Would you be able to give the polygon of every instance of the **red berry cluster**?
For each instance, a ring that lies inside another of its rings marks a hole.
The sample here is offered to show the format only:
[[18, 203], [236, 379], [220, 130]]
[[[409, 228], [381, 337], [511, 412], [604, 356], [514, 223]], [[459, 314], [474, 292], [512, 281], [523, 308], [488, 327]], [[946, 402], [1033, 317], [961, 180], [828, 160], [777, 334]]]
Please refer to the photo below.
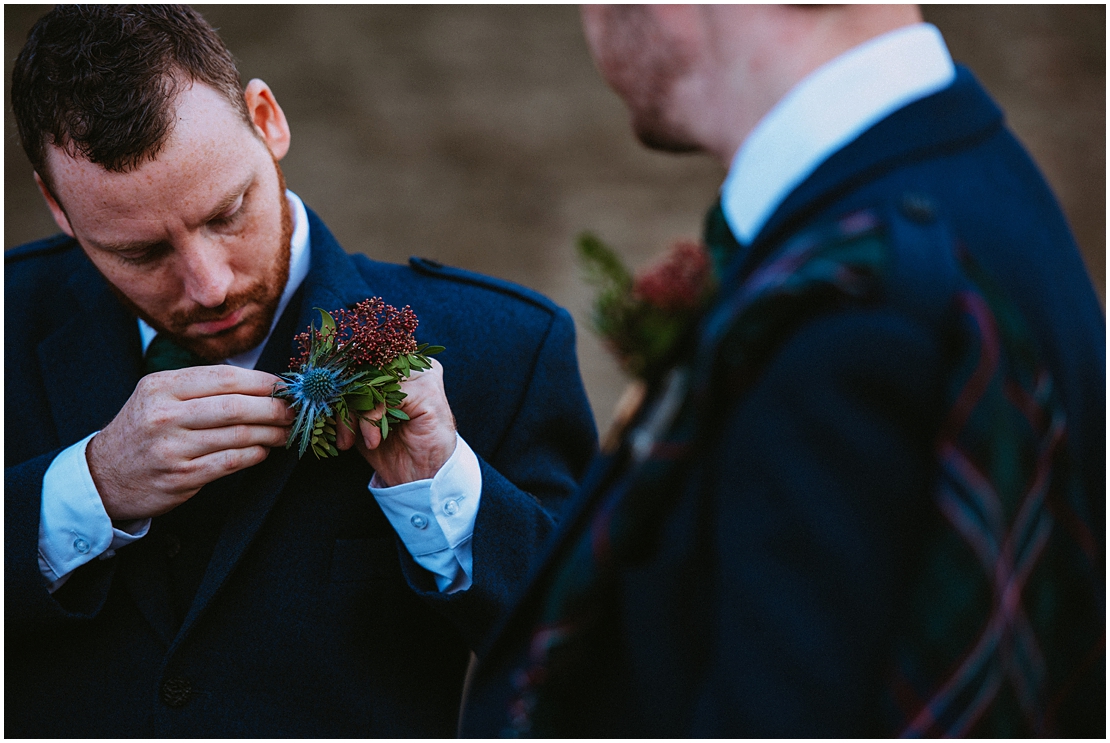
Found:
[[694, 241], [684, 240], [676, 243], [660, 258], [637, 273], [633, 286], [633, 296], [663, 310], [680, 310], [696, 308], [709, 284], [711, 267], [709, 255], [703, 246]]
[[418, 346], [414, 336], [418, 323], [416, 315], [408, 305], [398, 310], [376, 297], [361, 301], [350, 311], [339, 309], [335, 314], [340, 351], [351, 364], [368, 365], [380, 368], [403, 355], [415, 353]]
[[404, 355], [416, 353], [418, 345], [414, 336], [418, 323], [417, 315], [407, 305], [399, 310], [376, 297], [358, 302], [352, 310], [339, 309], [332, 313], [336, 326], [335, 331], [322, 331], [314, 328], [295, 337], [300, 351], [299, 356], [291, 360], [291, 368], [301, 368], [309, 361], [312, 342], [319, 343], [335, 340], [335, 355], [341, 355], [345, 364], [352, 366], [368, 365], [380, 368]]

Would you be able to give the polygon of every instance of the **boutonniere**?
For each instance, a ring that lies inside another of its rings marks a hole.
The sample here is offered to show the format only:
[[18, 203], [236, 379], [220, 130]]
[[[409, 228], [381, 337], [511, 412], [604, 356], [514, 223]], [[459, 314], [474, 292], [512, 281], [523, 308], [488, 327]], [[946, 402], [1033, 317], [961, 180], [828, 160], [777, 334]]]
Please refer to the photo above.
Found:
[[584, 232], [578, 239], [578, 252], [589, 282], [599, 289], [593, 305], [593, 324], [624, 370], [634, 378], [645, 380], [655, 377], [671, 359], [690, 324], [715, 288], [710, 256], [702, 245], [692, 240], [678, 240], [662, 255], [634, 274], [626, 267], [618, 255], [593, 234]]
[[[444, 350], [442, 346], [418, 345], [414, 335], [418, 322], [416, 314], [407, 306], [399, 310], [374, 297], [360, 302], [351, 310], [338, 309], [332, 313], [316, 307], [321, 316], [321, 327], [312, 326], [295, 337], [301, 354], [291, 359], [289, 371], [279, 376], [285, 381], [275, 385], [273, 396], [288, 401], [297, 413], [286, 448], [297, 446], [299, 458], [310, 448], [319, 459], [339, 455], [335, 446], [337, 425], [350, 425], [351, 417], [367, 420], [380, 428], [383, 440], [392, 428], [409, 418], [399, 407], [405, 396], [400, 383], [413, 372], [430, 368], [428, 357]], [[370, 419], [367, 413], [384, 404], [384, 411], [378, 419]]]
[[679, 240], [659, 257], [633, 274], [616, 253], [593, 234], [583, 233], [578, 240], [578, 252], [588, 280], [598, 288], [592, 315], [594, 329], [613, 353], [620, 365], [633, 379], [616, 405], [611, 426], [601, 442], [601, 450], [608, 452], [615, 450], [625, 429], [639, 409], [645, 398], [649, 381], [658, 378], [675, 360], [696, 316], [716, 290], [710, 255], [704, 246], [692, 240]]

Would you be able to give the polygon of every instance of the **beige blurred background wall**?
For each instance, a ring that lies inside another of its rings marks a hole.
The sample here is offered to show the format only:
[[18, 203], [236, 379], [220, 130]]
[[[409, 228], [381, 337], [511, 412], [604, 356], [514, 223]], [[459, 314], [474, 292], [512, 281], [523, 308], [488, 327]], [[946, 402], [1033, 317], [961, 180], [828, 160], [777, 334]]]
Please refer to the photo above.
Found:
[[[574, 258], [573, 239], [582, 229], [594, 229], [636, 266], [680, 236], [697, 236], [703, 212], [713, 199], [724, 173], [705, 157], [661, 155], [641, 149], [630, 135], [623, 107], [597, 75], [588, 56], [574, 6], [203, 6], [198, 6], [240, 60], [243, 80], [259, 76], [271, 85], [292, 126], [292, 148], [283, 165], [290, 187], [324, 218], [345, 248], [394, 262], [418, 255], [515, 281], [543, 292], [570, 310], [578, 324], [580, 364], [599, 425], [604, 427], [625, 381], [588, 329], [590, 292], [582, 282]], [[925, 6], [925, 16], [942, 30], [956, 59], [971, 67], [1005, 109], [1011, 124], [1046, 173], [1070, 219], [1101, 297], [1105, 292], [1105, 6]], [[5, 6], [5, 249], [55, 231], [15, 137], [7, 92], [12, 64], [32, 23], [50, 6]]]

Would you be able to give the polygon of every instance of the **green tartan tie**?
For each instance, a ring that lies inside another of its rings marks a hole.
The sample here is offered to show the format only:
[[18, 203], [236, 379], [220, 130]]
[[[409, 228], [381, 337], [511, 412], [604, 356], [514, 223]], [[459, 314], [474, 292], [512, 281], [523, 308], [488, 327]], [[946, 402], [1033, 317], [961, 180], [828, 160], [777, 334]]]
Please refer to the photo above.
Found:
[[207, 365], [213, 363], [176, 344], [165, 333], [160, 333], [150, 342], [144, 357], [145, 374], [202, 365]]
[[719, 198], [706, 215], [704, 225], [704, 241], [713, 262], [714, 274], [719, 281], [724, 279], [726, 269], [734, 257], [744, 249], [734, 236], [725, 219], [720, 199]]

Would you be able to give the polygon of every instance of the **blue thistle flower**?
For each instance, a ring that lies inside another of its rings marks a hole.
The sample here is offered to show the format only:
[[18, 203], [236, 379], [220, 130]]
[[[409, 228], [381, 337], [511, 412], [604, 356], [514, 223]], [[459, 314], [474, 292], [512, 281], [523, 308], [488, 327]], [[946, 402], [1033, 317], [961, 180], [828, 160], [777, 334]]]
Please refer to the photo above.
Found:
[[288, 383], [283, 387], [275, 390], [275, 396], [289, 400], [297, 412], [287, 447], [292, 445], [294, 441], [298, 441], [298, 455], [302, 457], [312, 441], [314, 431], [324, 425], [326, 420], [334, 416], [337, 406], [343, 395], [354, 391], [354, 386], [366, 375], [362, 372], [347, 374], [337, 359], [333, 358], [329, 363], [318, 365], [306, 364], [298, 371], [292, 371], [279, 375]]

